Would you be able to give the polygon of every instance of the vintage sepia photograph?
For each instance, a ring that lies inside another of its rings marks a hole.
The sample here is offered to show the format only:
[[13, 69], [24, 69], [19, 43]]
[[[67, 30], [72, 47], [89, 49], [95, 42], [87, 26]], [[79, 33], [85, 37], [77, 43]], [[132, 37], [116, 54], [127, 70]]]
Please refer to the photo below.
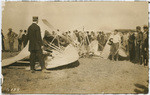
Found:
[[7, 2], [2, 2], [2, 27], [1, 31], [2, 43], [2, 61], [1, 66], [3, 79], [2, 84], [2, 93], [5, 94], [94, 94], [148, 94], [149, 86], [149, 45], [148, 36], [149, 32], [148, 17], [149, 14], [148, 9], [148, 2], [144, 1], [145, 2], [103, 2], [57, 2], [16, 2], [11, 1]]

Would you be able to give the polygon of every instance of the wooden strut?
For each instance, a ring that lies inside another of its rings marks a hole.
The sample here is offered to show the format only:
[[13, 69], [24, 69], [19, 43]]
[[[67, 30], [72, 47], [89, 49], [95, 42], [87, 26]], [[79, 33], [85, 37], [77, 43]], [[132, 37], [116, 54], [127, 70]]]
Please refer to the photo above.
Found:
[[55, 45], [51, 43], [50, 44], [47, 42], [46, 42], [48, 46], [49, 46], [53, 48], [59, 52], [64, 52], [62, 50]]
[[55, 37], [53, 39], [50, 43], [53, 43], [54, 39], [55, 41], [56, 36], [55, 34]]
[[86, 35], [88, 43], [90, 44], [90, 42], [88, 36], [89, 35]]
[[61, 51], [64, 51], [62, 49], [51, 43], [48, 45], [51, 45], [57, 49]]
[[49, 44], [47, 45], [53, 48], [57, 51], [61, 53], [63, 52], [61, 51], [55, 47]]

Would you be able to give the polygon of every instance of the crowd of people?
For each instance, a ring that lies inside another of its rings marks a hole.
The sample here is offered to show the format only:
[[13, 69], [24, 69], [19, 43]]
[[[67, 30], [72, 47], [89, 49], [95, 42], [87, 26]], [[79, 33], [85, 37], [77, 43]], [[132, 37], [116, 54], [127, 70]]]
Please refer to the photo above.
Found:
[[[15, 39], [18, 39], [18, 51], [21, 51], [23, 47], [25, 47], [27, 43], [27, 32], [25, 29], [23, 33], [23, 30], [20, 30], [18, 35], [17, 33], [16, 33], [12, 31], [12, 28], [9, 28], [8, 31], [7, 35], [9, 47], [9, 50], [10, 52], [14, 52], [14, 45]], [[3, 41], [7, 38], [5, 36], [4, 38], [3, 31], [4, 30], [1, 30], [2, 38], [2, 51], [6, 51], [5, 47], [5, 43], [4, 42], [6, 41]]]
[[130, 61], [134, 63], [138, 63], [146, 65], [148, 65], [149, 53], [148, 38], [148, 33], [149, 29], [148, 31], [148, 26], [143, 26], [143, 31], [142, 33], [141, 28], [142, 27], [138, 26], [137, 25], [136, 30], [134, 33], [132, 32], [129, 33], [128, 43], [129, 44], [124, 46], [126, 46], [126, 50], [127, 50], [129, 51]]
[[[67, 32], [62, 33], [62, 35], [66, 38], [74, 41], [77, 45], [78, 48], [79, 46], [79, 55], [82, 57], [90, 57], [88, 56], [94, 53], [91, 49], [92, 49], [90, 44], [95, 41], [99, 42], [92, 46], [94, 47], [98, 46], [97, 52], [98, 51], [103, 51], [103, 50], [105, 46], [107, 41], [110, 43], [107, 43], [111, 46], [110, 50], [110, 54], [108, 54], [112, 57], [109, 59], [114, 60], [118, 60], [118, 52], [120, 47], [122, 47], [124, 51], [127, 55], [128, 56], [130, 61], [134, 63], [144, 64], [144, 66], [147, 66], [148, 64], [148, 57], [149, 59], [148, 50], [148, 26], [144, 25], [143, 28], [143, 32], [141, 31], [141, 27], [139, 26], [136, 27], [136, 30], [132, 31], [125, 32], [121, 32], [118, 30], [114, 30], [114, 33], [110, 34], [106, 34], [102, 31], [95, 32], [91, 31], [92, 32], [86, 31], [80, 31], [76, 30], [72, 32], [69, 31]], [[50, 42], [52, 41], [52, 40], [56, 35], [56, 33], [60, 31], [59, 30], [56, 32], [54, 31], [51, 33], [50, 34], [47, 30], [47, 34], [45, 35], [45, 39]], [[70, 43], [62, 39], [61, 36], [58, 35], [56, 38], [57, 40], [58, 38], [60, 42], [59, 43], [64, 46], [68, 46], [66, 44]], [[58, 43], [56, 39], [55, 41], [55, 45], [58, 45]]]
[[[99, 51], [103, 51], [103, 50], [107, 42], [110, 46], [110, 52], [109, 56], [111, 56], [110, 60], [118, 60], [119, 52], [119, 48], [122, 47], [129, 58], [130, 61], [134, 63], [144, 64], [144, 66], [147, 66], [148, 64], [149, 53], [148, 50], [148, 26], [144, 25], [143, 28], [143, 32], [141, 31], [141, 27], [139, 26], [137, 26], [135, 31], [121, 32], [118, 29], [114, 30], [114, 32], [110, 33], [105, 33], [102, 31], [96, 31], [98, 32], [92, 31], [82, 31], [76, 30], [72, 31], [62, 32], [58, 29], [55, 31], [51, 31], [45, 30], [45, 34], [43, 40], [41, 37], [36, 35], [40, 35], [42, 34], [37, 34], [33, 32], [33, 35], [32, 32], [35, 27], [40, 31], [40, 27], [33, 23], [28, 29], [29, 30], [21, 30], [20, 29], [19, 34], [14, 33], [10, 27], [7, 35], [8, 39], [8, 43], [10, 48], [10, 52], [13, 52], [14, 50], [14, 41], [17, 37], [18, 41], [18, 51], [21, 51], [23, 46], [24, 48], [27, 44], [27, 43], [29, 39], [29, 50], [31, 53], [30, 58], [31, 56], [32, 61], [34, 61], [35, 51], [36, 49], [39, 50], [42, 48], [40, 47], [44, 45], [44, 48], [41, 49], [44, 49], [46, 51], [50, 51], [50, 53], [52, 49], [60, 48], [64, 48], [67, 47], [68, 44], [72, 44], [72, 42], [74, 46], [78, 48], [80, 58], [81, 57], [89, 57], [92, 55], [100, 55]], [[5, 51], [4, 40], [5, 38], [2, 32], [2, 45], [3, 51]], [[42, 52], [38, 52], [39, 58], [41, 57], [40, 54]], [[32, 71], [33, 70], [35, 66], [31, 66]], [[50, 45], [54, 47], [51, 47], [50, 48], [48, 44], [52, 44]], [[43, 65], [43, 61], [41, 59], [41, 61]], [[37, 18], [34, 20], [37, 21]], [[33, 63], [35, 62], [30, 62]]]
[[[70, 42], [74, 43], [74, 45], [78, 48], [79, 54], [82, 57], [87, 57], [94, 53], [94, 51], [92, 50], [94, 46], [96, 47], [96, 51], [102, 51], [107, 41], [108, 35], [103, 32], [104, 31], [98, 31], [96, 34], [94, 31], [88, 32], [90, 31], [79, 31], [77, 30], [64, 32], [59, 35], [57, 34], [59, 34], [59, 30], [58, 29], [56, 33], [56, 31], [48, 32], [46, 29], [44, 39], [50, 43], [53, 42], [57, 47], [60, 43], [60, 46], [66, 47]], [[94, 44], [93, 42], [96, 41], [98, 41]], [[93, 45], [92, 47], [92, 42], [93, 44]], [[54, 38], [55, 36], [55, 40]]]

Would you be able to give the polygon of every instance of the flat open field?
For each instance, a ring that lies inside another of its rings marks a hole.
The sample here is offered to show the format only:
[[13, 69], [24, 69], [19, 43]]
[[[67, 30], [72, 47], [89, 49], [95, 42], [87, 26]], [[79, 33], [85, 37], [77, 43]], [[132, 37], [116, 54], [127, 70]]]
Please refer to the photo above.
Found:
[[128, 61], [113, 61], [107, 60], [100, 58], [80, 58], [78, 61], [71, 64], [70, 65], [55, 69], [49, 70], [52, 72], [50, 73], [42, 73], [41, 71], [37, 71], [34, 73], [25, 70], [25, 67], [29, 66], [29, 64], [23, 65], [25, 64], [15, 64], [8, 67], [6, 67], [2, 69], [2, 73], [4, 77], [4, 81], [2, 87], [3, 94], [4, 93], [66, 93], [64, 94], [69, 93], [67, 94], [74, 93], [147, 93], [148, 91], [148, 67], [144, 67], [143, 65], [134, 64]]

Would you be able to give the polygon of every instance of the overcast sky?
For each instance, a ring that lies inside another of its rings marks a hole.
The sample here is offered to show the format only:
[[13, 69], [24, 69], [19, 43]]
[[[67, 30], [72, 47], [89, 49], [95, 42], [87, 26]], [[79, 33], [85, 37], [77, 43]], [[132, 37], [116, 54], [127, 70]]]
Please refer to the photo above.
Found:
[[6, 2], [2, 14], [2, 29], [4, 30], [4, 34], [8, 33], [8, 28], [12, 28], [17, 34], [20, 29], [27, 29], [28, 27], [32, 22], [32, 16], [39, 16], [39, 25], [43, 31], [46, 29], [50, 30], [46, 25], [45, 26], [41, 20], [42, 19], [47, 19], [51, 25], [57, 29], [60, 29], [61, 31], [65, 31], [77, 29], [82, 30], [83, 26], [85, 27], [85, 30], [92, 30], [96, 31], [99, 30], [110, 31], [114, 29], [135, 29], [135, 28], [138, 24], [139, 26], [148, 25], [148, 2], [91, 2], [40, 2]]

